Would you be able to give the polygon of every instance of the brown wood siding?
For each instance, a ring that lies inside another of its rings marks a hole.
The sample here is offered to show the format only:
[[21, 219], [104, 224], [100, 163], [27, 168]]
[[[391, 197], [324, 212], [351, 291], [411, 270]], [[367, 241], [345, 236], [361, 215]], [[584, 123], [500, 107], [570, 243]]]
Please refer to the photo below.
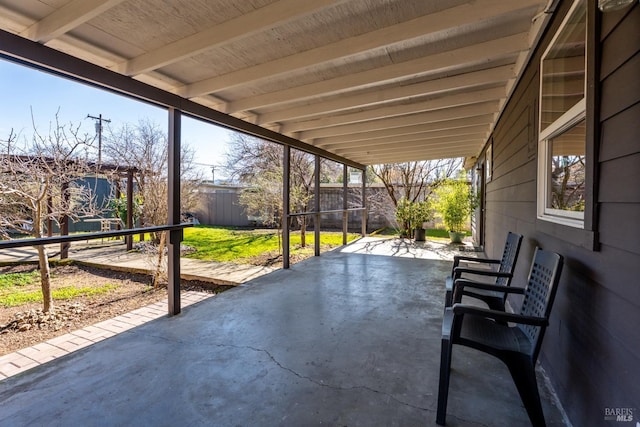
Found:
[[635, 423], [640, 417], [640, 280], [637, 273], [640, 262], [640, 6], [636, 3], [627, 10], [602, 15], [601, 38], [601, 63], [597, 74], [600, 91], [600, 113], [596, 121], [600, 129], [596, 159], [598, 171], [592, 194], [597, 195], [597, 219], [595, 229], [601, 246], [594, 251], [580, 240], [582, 231], [541, 221], [536, 218], [537, 114], [540, 57], [572, 3], [566, 0], [560, 2], [556, 14], [492, 134], [494, 158], [493, 180], [486, 185], [486, 253], [493, 257], [500, 255], [507, 231], [515, 231], [525, 236], [516, 272], [516, 283], [525, 281], [534, 246], [560, 252], [565, 258], [565, 267], [540, 359], [551, 380], [572, 423], [577, 426], [601, 426], [607, 424], [604, 419], [604, 408], [635, 408]]

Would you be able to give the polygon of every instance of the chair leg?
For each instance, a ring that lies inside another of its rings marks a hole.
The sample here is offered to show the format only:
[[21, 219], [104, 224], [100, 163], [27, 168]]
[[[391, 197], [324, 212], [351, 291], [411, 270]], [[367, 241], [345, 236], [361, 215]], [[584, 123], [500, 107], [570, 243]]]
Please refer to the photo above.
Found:
[[518, 357], [506, 361], [508, 367], [531, 422], [533, 427], [545, 427], [546, 425], [540, 399], [535, 372], [535, 364], [530, 360]]
[[447, 406], [450, 376], [452, 341], [448, 338], [443, 338], [441, 345], [441, 357], [439, 378], [438, 399], [436, 423], [444, 426], [446, 423], [446, 410]]

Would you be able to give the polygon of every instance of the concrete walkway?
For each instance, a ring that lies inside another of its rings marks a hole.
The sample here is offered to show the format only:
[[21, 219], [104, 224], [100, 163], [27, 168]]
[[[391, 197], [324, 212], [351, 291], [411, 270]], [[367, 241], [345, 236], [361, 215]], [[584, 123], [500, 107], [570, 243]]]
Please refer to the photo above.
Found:
[[[9, 378], [0, 383], [0, 425], [91, 425], [292, 426], [329, 425], [356, 426], [429, 426], [435, 424], [444, 278], [451, 264], [432, 251], [423, 259], [423, 248], [399, 243], [362, 240], [353, 245], [294, 264], [290, 270], [279, 270], [186, 308], [180, 316], [163, 316]], [[503, 426], [528, 425], [528, 419], [506, 368], [497, 360], [473, 350], [455, 346], [447, 422], [449, 426]], [[548, 426], [564, 425], [562, 417], [542, 379], [540, 386]]]

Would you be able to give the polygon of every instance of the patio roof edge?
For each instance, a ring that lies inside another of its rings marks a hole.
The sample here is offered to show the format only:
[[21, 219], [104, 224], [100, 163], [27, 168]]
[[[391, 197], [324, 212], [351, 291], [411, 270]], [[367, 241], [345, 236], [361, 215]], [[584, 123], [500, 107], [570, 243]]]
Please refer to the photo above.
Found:
[[205, 106], [148, 84], [123, 75], [14, 34], [0, 29], [0, 57], [4, 59], [96, 87], [166, 108], [175, 108], [187, 115], [236, 131], [288, 146], [344, 164], [354, 168], [364, 170], [364, 165], [293, 138], [248, 122]]

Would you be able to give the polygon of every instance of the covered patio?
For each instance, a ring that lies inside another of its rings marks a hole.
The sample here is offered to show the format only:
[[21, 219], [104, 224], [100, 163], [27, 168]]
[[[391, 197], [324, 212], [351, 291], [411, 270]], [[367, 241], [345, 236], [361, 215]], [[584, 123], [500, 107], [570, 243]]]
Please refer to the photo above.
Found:
[[[317, 196], [311, 213], [289, 211], [290, 150], [301, 150], [316, 156], [316, 172], [322, 158], [343, 164], [345, 189], [348, 167], [362, 171], [363, 194], [366, 189], [366, 166], [465, 156], [482, 198], [473, 235], [487, 257], [498, 258], [508, 230], [525, 236], [513, 281], [526, 281], [529, 260], [537, 247], [564, 255], [565, 267], [540, 359], [573, 425], [585, 426], [637, 421], [640, 349], [640, 289], [637, 278], [640, 199], [637, 183], [640, 179], [640, 79], [640, 3], [634, 0], [473, 0], [321, 0], [173, 1], [123, 0], [0, 0], [0, 58], [159, 106], [167, 111], [169, 206], [168, 224], [156, 224], [156, 231], [169, 231], [169, 315], [174, 314], [0, 383], [0, 425], [50, 425], [431, 425], [435, 423], [444, 277], [451, 265], [447, 260], [384, 255], [364, 247], [361, 252], [338, 251], [288, 267], [180, 312], [180, 181], [181, 117], [189, 117], [283, 145], [283, 216], [320, 215]], [[505, 369], [497, 360], [456, 347], [447, 419], [449, 425], [528, 425], [527, 416]], [[563, 150], [549, 156], [559, 135], [580, 144], [584, 173], [577, 211], [552, 207], [552, 157], [567, 157]], [[547, 425], [562, 424], [561, 412], [551, 404], [545, 381], [540, 381]], [[69, 237], [24, 243], [2, 242], [0, 248], [72, 241]], [[102, 236], [135, 234], [145, 231], [132, 229]], [[557, 49], [562, 67], [551, 67]], [[351, 208], [344, 197], [344, 215]]]
[[[279, 425], [419, 426], [435, 425], [440, 334], [444, 292], [442, 279], [450, 269], [450, 262], [432, 250], [400, 240], [363, 239], [338, 250], [255, 279], [242, 286], [184, 309], [180, 315], [153, 321], [4, 381], [0, 396], [2, 425], [214, 425], [218, 426]], [[528, 418], [506, 368], [497, 360], [460, 347], [454, 357], [448, 420], [450, 426], [504, 426], [527, 425]], [[548, 391], [544, 379], [540, 380], [547, 425], [565, 425]]]

